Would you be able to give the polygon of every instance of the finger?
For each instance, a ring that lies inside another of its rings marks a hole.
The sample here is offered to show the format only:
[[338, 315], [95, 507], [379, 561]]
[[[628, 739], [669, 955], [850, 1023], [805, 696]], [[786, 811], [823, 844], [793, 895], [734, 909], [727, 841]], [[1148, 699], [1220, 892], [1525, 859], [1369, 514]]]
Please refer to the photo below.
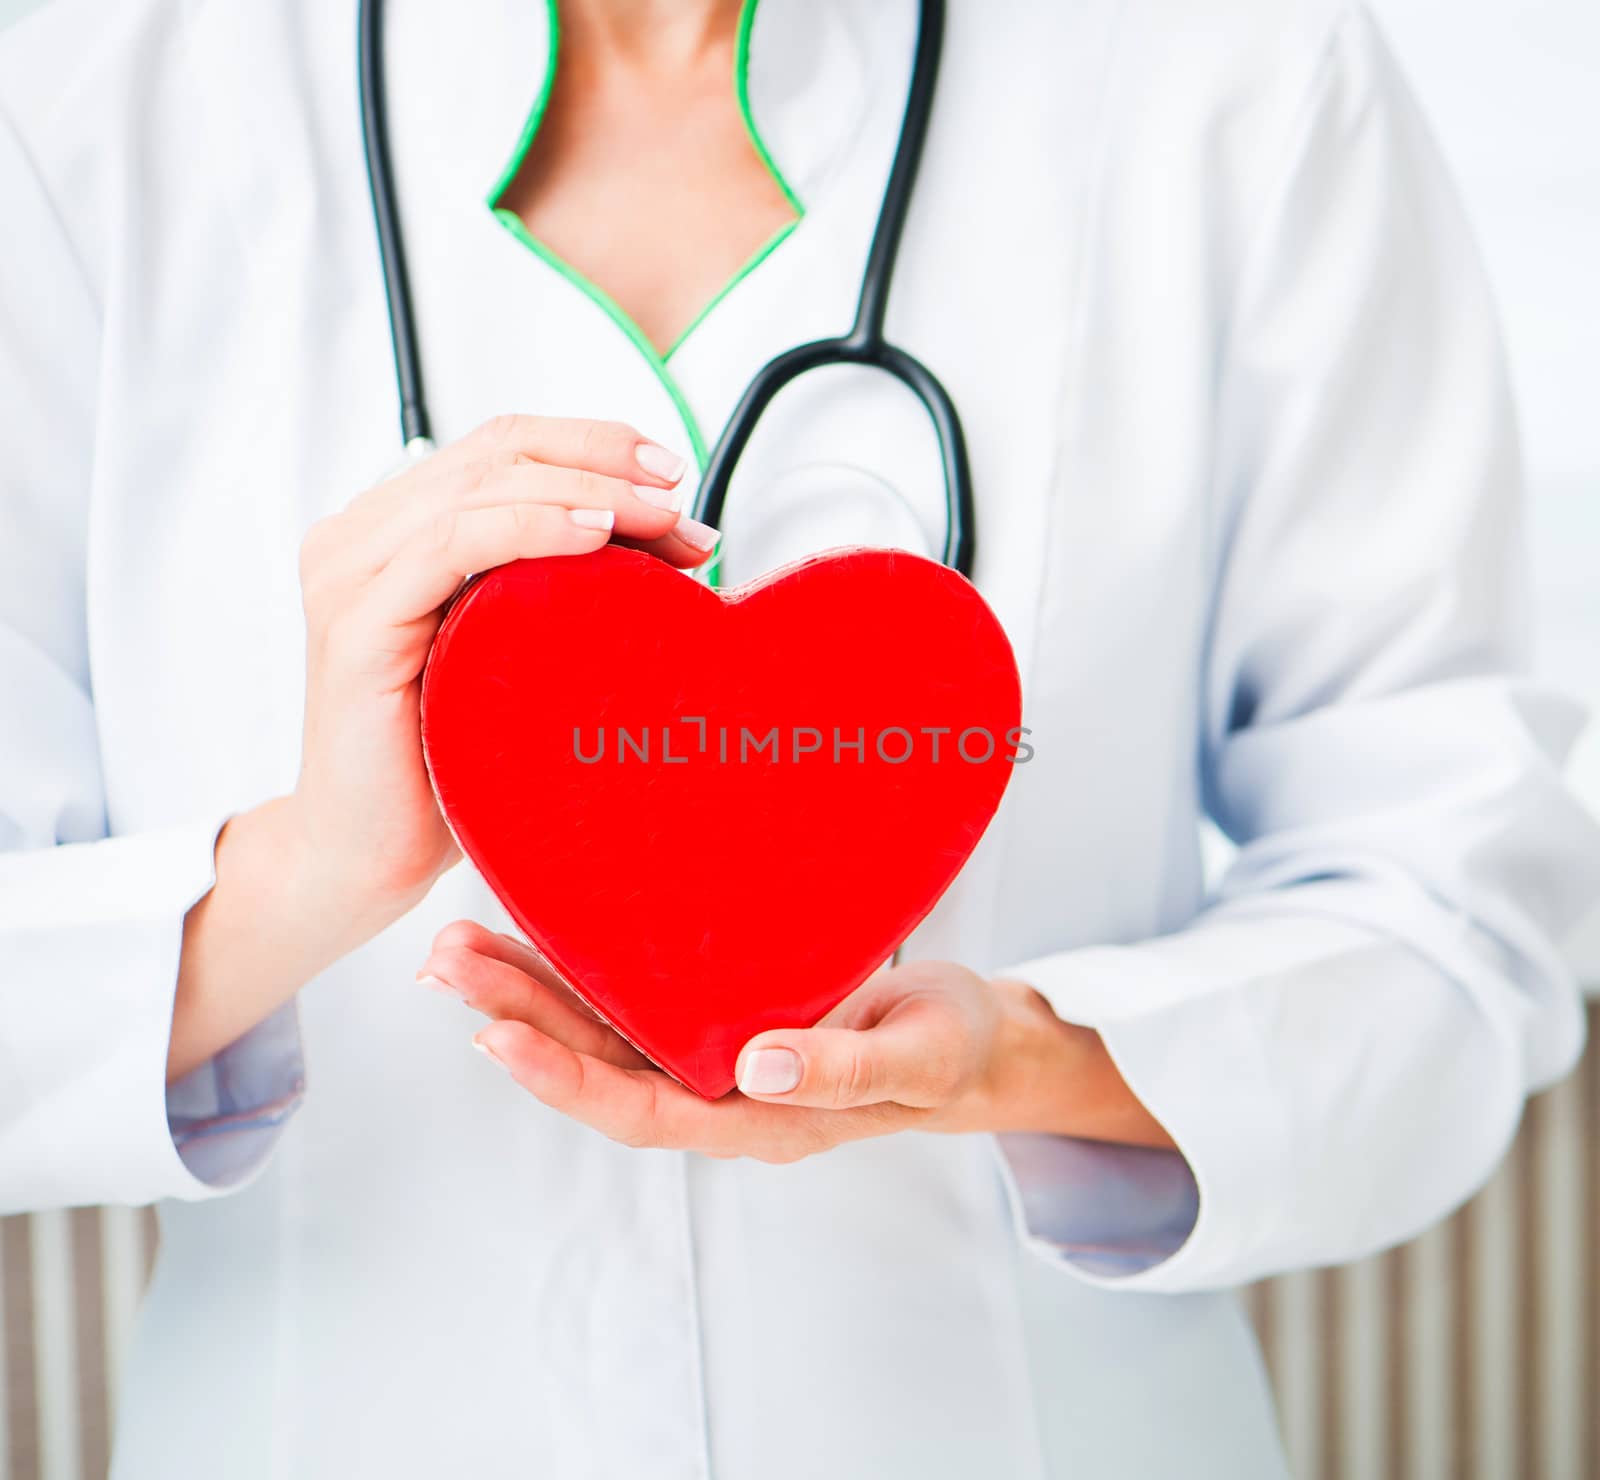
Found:
[[572, 1049], [620, 1066], [643, 1067], [649, 1062], [590, 1011], [578, 1005], [568, 993], [553, 988], [511, 964], [465, 948], [435, 949], [423, 966], [418, 980], [437, 984], [489, 1018], [521, 1021]]
[[471, 488], [438, 496], [396, 526], [413, 530], [448, 510], [491, 507], [500, 503], [548, 503], [573, 510], [610, 509], [615, 515], [613, 536], [679, 566], [699, 565], [711, 557], [720, 538], [720, 532], [684, 513], [685, 497], [680, 490], [653, 488], [581, 470], [525, 465], [503, 467], [477, 481]]
[[734, 1095], [709, 1103], [658, 1071], [620, 1068], [575, 1051], [521, 1022], [496, 1022], [478, 1034], [474, 1042], [509, 1071], [519, 1084], [542, 1102], [627, 1146], [693, 1150], [716, 1157], [748, 1156], [774, 1163], [788, 1163], [840, 1143], [902, 1128], [915, 1113], [900, 1107], [872, 1107], [836, 1113], [769, 1105]]
[[396, 507], [418, 502], [431, 506], [511, 466], [530, 465], [586, 471], [661, 494], [677, 488], [689, 466], [688, 459], [646, 437], [625, 422], [512, 415], [493, 418], [467, 434], [361, 493], [343, 511], [357, 545], [367, 544], [363, 537], [392, 516]]
[[[348, 534], [352, 549], [352, 572], [357, 579], [370, 578], [414, 539], [437, 539], [440, 528], [465, 512], [507, 505], [546, 505], [574, 511], [609, 511], [613, 517], [613, 533], [634, 542], [667, 542], [677, 557], [662, 551], [675, 564], [693, 564], [705, 556], [678, 551], [674, 537], [681, 518], [682, 495], [676, 490], [653, 488], [583, 470], [543, 466], [525, 462], [464, 470], [452, 480], [395, 491], [386, 502], [353, 512]], [[692, 548], [693, 538], [680, 542]]]
[[[600, 1024], [626, 1046], [631, 1057], [641, 1063], [649, 1062], [627, 1044], [592, 1006], [564, 980], [556, 969], [539, 950], [521, 938], [505, 933], [492, 931], [472, 920], [459, 920], [443, 928], [435, 937], [430, 961], [446, 952], [467, 951], [501, 962], [534, 979], [583, 1016]], [[422, 974], [431, 974], [425, 964]]]
[[475, 921], [462, 919], [444, 927], [435, 937], [432, 948], [434, 952], [462, 949], [476, 952], [516, 967], [556, 990], [570, 994], [570, 988], [551, 964], [537, 949], [525, 941], [506, 933], [493, 931]]
[[834, 1112], [766, 1104], [734, 1095], [707, 1102], [659, 1071], [620, 1068], [579, 1053], [520, 1022], [497, 1022], [480, 1032], [473, 1042], [508, 1069], [517, 1082], [542, 1102], [627, 1146], [693, 1150], [717, 1158], [745, 1156], [776, 1164], [789, 1163], [845, 1142], [888, 1133], [914, 1123], [921, 1113], [899, 1106], [874, 1106]]
[[670, 532], [658, 539], [644, 541], [624, 538], [621, 542], [642, 550], [681, 568], [689, 568], [706, 564], [714, 555], [721, 537], [719, 531], [684, 514]]
[[688, 468], [687, 458], [647, 438], [627, 423], [576, 418], [554, 418], [524, 415], [509, 415], [492, 418], [435, 455], [445, 467], [501, 453], [549, 465], [588, 470], [629, 481], [668, 487], [678, 483]]
[[[614, 1043], [613, 1062], [650, 1063], [572, 988], [537, 948], [514, 936], [486, 928], [473, 920], [456, 920], [434, 936], [434, 947], [418, 976], [433, 976], [455, 991], [457, 985], [450, 964], [463, 954], [502, 963], [521, 976], [528, 976], [583, 1019], [599, 1026]], [[492, 1018], [527, 1018], [516, 1011], [496, 1011], [490, 1004], [476, 1000], [470, 1004]]]
[[473, 1042], [505, 1067], [522, 1087], [545, 1104], [623, 1144], [635, 1147], [693, 1148], [703, 1137], [709, 1104], [659, 1071], [621, 1067], [573, 1049], [522, 1021], [497, 1021], [480, 1032]]
[[601, 547], [610, 539], [614, 517], [609, 510], [573, 510], [528, 502], [467, 511], [442, 518], [428, 534], [411, 539], [369, 583], [364, 601], [370, 603], [370, 611], [383, 625], [401, 625], [428, 616], [450, 598], [465, 577], [522, 558], [585, 554]]
[[831, 1027], [794, 1031], [774, 1030], [755, 1036], [740, 1053], [737, 1076], [741, 1093], [766, 1102], [836, 1110], [889, 1104], [927, 1111], [947, 1104], [964, 1080], [969, 1054], [968, 1036], [962, 1016], [936, 997], [908, 1001], [866, 1030]]
[[483, 476], [448, 488], [435, 498], [422, 500], [421, 515], [436, 517], [445, 513], [512, 503], [548, 504], [573, 510], [608, 509], [616, 515], [616, 533], [635, 539], [655, 539], [672, 532], [679, 521], [684, 496], [674, 489], [660, 489], [585, 470], [522, 463], [498, 468]]
[[676, 487], [689, 467], [688, 459], [650, 440], [626, 423], [514, 415], [494, 418], [362, 494], [350, 507], [375, 503], [401, 489], [436, 487], [461, 477], [466, 470], [480, 473], [504, 466], [527, 464], [583, 469], [626, 481], [665, 488]]

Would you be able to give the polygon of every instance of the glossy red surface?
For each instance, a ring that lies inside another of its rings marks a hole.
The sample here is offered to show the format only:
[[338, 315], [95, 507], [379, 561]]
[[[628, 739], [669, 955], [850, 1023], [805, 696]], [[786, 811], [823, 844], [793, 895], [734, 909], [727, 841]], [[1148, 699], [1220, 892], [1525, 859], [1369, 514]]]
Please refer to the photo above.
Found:
[[659, 1065], [707, 1098], [730, 1090], [739, 1048], [763, 1028], [812, 1025], [884, 961], [938, 901], [984, 832], [1013, 769], [1007, 734], [1021, 723], [1016, 662], [999, 623], [971, 584], [936, 562], [886, 550], [845, 550], [816, 557], [722, 594], [641, 553], [610, 546], [590, 556], [517, 562], [479, 578], [449, 611], [423, 678], [423, 742], [438, 799], [458, 841], [522, 929], [587, 1001]]

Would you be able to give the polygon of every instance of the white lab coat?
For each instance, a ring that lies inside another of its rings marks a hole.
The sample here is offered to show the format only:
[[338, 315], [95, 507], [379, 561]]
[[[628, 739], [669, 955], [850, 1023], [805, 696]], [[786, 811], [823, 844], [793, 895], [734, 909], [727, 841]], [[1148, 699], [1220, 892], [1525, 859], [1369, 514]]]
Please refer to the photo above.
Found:
[[[1185, 1158], [1048, 1140], [898, 1135], [779, 1168], [620, 1148], [544, 1109], [467, 1047], [472, 1014], [412, 984], [434, 931], [454, 917], [504, 918], [468, 869], [167, 1097], [162, 1072], [183, 913], [208, 888], [219, 823], [295, 781], [303, 674], [295, 557], [302, 533], [394, 459], [395, 394], [356, 123], [352, 6], [323, 0], [59, 0], [0, 45], [0, 408], [0, 1205], [161, 1200], [163, 1249], [122, 1396], [118, 1480], [507, 1476], [747, 1480], [1279, 1476], [1283, 1467], [1256, 1351], [1227, 1287], [1278, 1269], [1357, 1256], [1414, 1233], [1468, 1195], [1507, 1145], [1525, 1095], [1572, 1064], [1582, 1020], [1552, 943], [1597, 889], [1597, 838], [1552, 768], [1578, 722], [1564, 702], [1522, 678], [1517, 456], [1494, 325], [1469, 237], [1418, 117], [1363, 11], [1327, 0], [966, 0], [953, 4], [935, 117], [889, 314], [892, 333], [941, 374], [965, 416], [980, 504], [978, 579], [1015, 643], [1037, 748], [976, 856], [908, 949], [1033, 981], [1066, 1018], [1093, 1025]], [[546, 19], [536, 0], [393, 0], [388, 87], [428, 379], [443, 437], [506, 409], [621, 418], [680, 448], [690, 436], [665, 382], [595, 301], [519, 243], [485, 206], [544, 80]], [[914, 12], [909, 0], [765, 0], [755, 18], [749, 87], [756, 124], [806, 217], [673, 353], [667, 373], [708, 436], [757, 365], [780, 348], [845, 326], [904, 99]], [[839, 463], [896, 486], [931, 526], [939, 495], [930, 436], [902, 392], [842, 371], [786, 395], [754, 444], [728, 517], [730, 562], [760, 564], [763, 489], [824, 481]], [[1242, 847], [1218, 893], [1204, 894], [1195, 820], [1208, 810]]]

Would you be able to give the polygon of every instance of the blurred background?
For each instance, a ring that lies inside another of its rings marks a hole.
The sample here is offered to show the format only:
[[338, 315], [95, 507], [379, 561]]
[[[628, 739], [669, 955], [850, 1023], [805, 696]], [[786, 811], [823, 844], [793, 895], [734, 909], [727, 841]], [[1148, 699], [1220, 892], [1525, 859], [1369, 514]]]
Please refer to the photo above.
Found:
[[[1356, 1265], [1273, 1280], [1243, 1293], [1263, 1343], [1296, 1476], [1311, 1480], [1600, 1480], [1600, 1051], [1592, 1051], [1576, 1076], [1532, 1103], [1516, 1148], [1494, 1182], [1452, 1220], [1406, 1248]], [[1523, 413], [1532, 495], [1531, 542], [1540, 599], [1539, 663], [1600, 711], [1600, 5], [1594, 0], [1372, 0], [1427, 110], [1466, 197], [1500, 297]], [[0, 1219], [0, 1480], [103, 1480], [119, 1362], [153, 1247], [153, 1222], [145, 1211], [106, 1208]], [[1573, 763], [1576, 783], [1600, 813], [1600, 723], [1583, 737]], [[1572, 941], [1573, 959], [1590, 991], [1600, 994], [1600, 911]], [[0, 0], [0, 28], [41, 2]], [[1591, 1006], [1591, 1038], [1600, 1037], [1600, 1005]]]

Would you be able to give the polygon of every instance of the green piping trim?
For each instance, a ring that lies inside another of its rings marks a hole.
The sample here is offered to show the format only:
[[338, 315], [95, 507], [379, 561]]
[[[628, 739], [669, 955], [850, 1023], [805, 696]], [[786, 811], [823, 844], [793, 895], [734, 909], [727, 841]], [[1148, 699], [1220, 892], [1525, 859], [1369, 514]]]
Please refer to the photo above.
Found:
[[491, 209], [498, 209], [498, 203], [519, 173], [542, 123], [554, 85], [559, 51], [560, 26], [557, 0], [546, 0], [547, 22], [547, 45], [546, 68], [540, 91], [525, 122], [517, 144], [502, 173], [489, 193], [488, 202]]
[[755, 124], [749, 93], [749, 58], [751, 38], [758, 0], [744, 0], [738, 24], [735, 64], [735, 92], [750, 143], [798, 218], [803, 218], [806, 210], [772, 157]]
[[697, 464], [703, 470], [709, 459], [709, 450], [695, 416], [679, 384], [667, 366], [665, 360], [633, 318], [601, 288], [579, 272], [530, 232], [520, 216], [506, 208], [494, 207], [494, 214], [513, 236], [560, 275], [586, 294], [606, 313], [633, 344], [657, 375], [684, 423]]
[[668, 361], [716, 307], [780, 245], [799, 225], [799, 217], [784, 224], [766, 241], [708, 301], [668, 348], [662, 358]]
[[664, 352], [659, 351], [637, 323], [608, 293], [534, 236], [516, 213], [499, 204], [522, 168], [544, 118], [555, 81], [560, 41], [558, 0], [546, 0], [548, 42], [545, 76], [513, 153], [487, 197], [487, 206], [511, 235], [602, 309], [637, 349], [658, 378], [684, 424], [698, 468], [703, 472], [709, 460], [709, 446], [684, 392], [667, 362], [724, 298], [755, 269], [795, 230], [806, 211], [782, 174], [755, 126], [749, 95], [749, 63], [750, 41], [758, 0], [743, 0], [735, 47], [734, 86], [740, 113], [752, 147], [796, 216], [782, 226], [719, 289]]
[[738, 24], [735, 52], [734, 86], [741, 117], [751, 146], [794, 214], [793, 219], [782, 226], [744, 263], [702, 308], [668, 348], [663, 358], [669, 360], [712, 311], [790, 235], [805, 217], [805, 207], [788, 182], [770, 152], [755, 123], [750, 100], [749, 77], [750, 42], [759, 0], [743, 0]]

